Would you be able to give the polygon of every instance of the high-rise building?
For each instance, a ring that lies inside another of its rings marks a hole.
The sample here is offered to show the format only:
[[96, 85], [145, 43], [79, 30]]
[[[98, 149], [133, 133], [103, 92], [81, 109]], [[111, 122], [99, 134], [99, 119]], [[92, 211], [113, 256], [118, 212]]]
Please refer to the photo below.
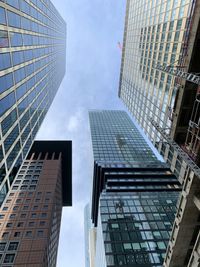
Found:
[[180, 190], [179, 183], [177, 179], [171, 172], [167, 165], [159, 160], [142, 135], [124, 111], [100, 111], [92, 111], [89, 113], [94, 157], [94, 166], [92, 200], [91, 217], [97, 232], [96, 237], [96, 246], [95, 267], [140, 266], [150, 267], [162, 265], [175, 215], [177, 198]]
[[11, 185], [19, 167], [32, 145], [37, 132], [52, 101], [61, 82], [65, 72], [66, 24], [50, 1], [48, 0], [31, 1], [21, 0], [1, 0], [0, 3], [0, 206], [3, 201]]
[[147, 162], [158, 162], [157, 158], [136, 127], [126, 113], [127, 112], [115, 110], [111, 111], [103, 110], [96, 110], [89, 112], [90, 125], [92, 141], [94, 161], [101, 162], [107, 162], [117, 163], [124, 162], [134, 162], [138, 161], [140, 162], [144, 160]]
[[[121, 66], [119, 92], [119, 96], [150, 139], [160, 152], [171, 165], [173, 171], [180, 176], [180, 180], [184, 180], [185, 170], [185, 163], [174, 148], [170, 146], [161, 133], [162, 129], [185, 150], [198, 164], [200, 149], [199, 132], [199, 91], [200, 77], [192, 76], [200, 70], [199, 52], [198, 48], [200, 37], [199, 17], [200, 11], [199, 2], [195, 0], [180, 1], [173, 0], [165, 2], [161, 0], [136, 1], [128, 0], [127, 3]], [[155, 127], [156, 124], [161, 128]], [[192, 109], [193, 113], [191, 118]]]
[[199, 239], [198, 234], [200, 210], [199, 206], [200, 198], [196, 191], [200, 184], [200, 92], [199, 88], [200, 82], [200, 55], [199, 51], [200, 33], [200, 0], [178, 0], [164, 1], [160, 0], [136, 1], [128, 0], [127, 3], [121, 66], [119, 92], [119, 96], [128, 108], [130, 112], [144, 130], [149, 138], [164, 158], [170, 165], [171, 169], [179, 179], [183, 186], [178, 209], [164, 263], [166, 267], [185, 266], [195, 266], [200, 259], [197, 255]]
[[0, 233], [0, 266], [4, 267], [9, 266], [33, 266], [35, 267], [56, 266], [57, 253], [61, 220], [62, 206], [71, 206], [72, 202], [72, 145], [71, 141], [35, 141], [28, 155], [22, 165], [0, 210], [0, 222], [1, 226]]

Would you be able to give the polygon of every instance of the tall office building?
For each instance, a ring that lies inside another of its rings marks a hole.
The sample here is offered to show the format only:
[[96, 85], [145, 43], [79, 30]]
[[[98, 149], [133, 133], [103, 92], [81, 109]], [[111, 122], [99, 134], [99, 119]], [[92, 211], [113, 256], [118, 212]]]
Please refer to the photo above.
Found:
[[[198, 72], [200, 68], [198, 47], [200, 38], [199, 17], [200, 10], [199, 5], [199, 1], [193, 0], [180, 1], [173, 0], [164, 2], [161, 0], [136, 1], [128, 0], [127, 3], [121, 66], [119, 92], [119, 96], [137, 121], [145, 131], [147, 135], [153, 143], [172, 166], [172, 168], [182, 181], [185, 173], [184, 162], [176, 153], [173, 148], [169, 146], [159, 130], [155, 125], [156, 124], [168, 134], [181, 146], [188, 152], [193, 159], [198, 161], [199, 146], [198, 103], [199, 94], [198, 85], [200, 84], [198, 76], [192, 80], [192, 75]], [[194, 108], [193, 116], [191, 117], [193, 106]], [[188, 127], [190, 119], [191, 122], [189, 128]]]
[[33, 266], [35, 267], [56, 266], [57, 253], [61, 220], [62, 206], [71, 206], [72, 202], [72, 146], [71, 141], [35, 141], [28, 155], [22, 165], [0, 210], [0, 222], [1, 226], [0, 233], [0, 266], [4, 267], [9, 266]]
[[198, 249], [193, 245], [198, 243], [199, 207], [199, 197], [196, 190], [200, 185], [199, 179], [200, 175], [199, 161], [200, 151], [200, 134], [199, 89], [200, 79], [199, 75], [200, 69], [199, 51], [200, 31], [200, 4], [199, 0], [178, 0], [164, 1], [160, 0], [136, 1], [128, 0], [127, 3], [122, 56], [119, 92], [119, 96], [153, 143], [170, 165], [172, 170], [183, 184], [183, 189], [179, 206], [166, 255], [165, 266], [187, 266], [187, 264], [196, 264], [200, 258], [197, 253]]
[[51, 104], [64, 75], [65, 71], [65, 60], [66, 24], [50, 1], [46, 0], [31, 1], [27, 0], [1, 0], [0, 3], [0, 206], [3, 201], [11, 185], [19, 167], [32, 145], [37, 132]]
[[176, 205], [179, 189], [179, 183], [176, 178], [170, 171], [166, 164], [159, 161], [150, 147], [147, 143], [142, 135], [124, 111], [103, 111], [92, 111], [89, 113], [94, 156], [94, 167], [91, 216], [95, 227], [97, 227], [95, 264], [96, 267], [139, 266], [151, 267], [154, 266], [162, 266], [165, 253], [176, 210]]

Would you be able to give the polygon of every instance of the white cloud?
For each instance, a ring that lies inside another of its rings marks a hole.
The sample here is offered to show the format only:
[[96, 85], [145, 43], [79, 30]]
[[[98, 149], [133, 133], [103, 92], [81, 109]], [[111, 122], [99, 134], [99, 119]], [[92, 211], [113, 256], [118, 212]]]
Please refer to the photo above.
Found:
[[67, 130], [70, 132], [76, 132], [80, 127], [81, 125], [82, 127], [82, 123], [84, 115], [83, 113], [85, 112], [81, 109], [78, 109], [75, 114], [70, 116], [68, 122], [66, 122], [67, 124]]
[[71, 116], [69, 120], [68, 127], [67, 126], [68, 131], [71, 131], [69, 132], [76, 130], [78, 127], [78, 118], [75, 116]]

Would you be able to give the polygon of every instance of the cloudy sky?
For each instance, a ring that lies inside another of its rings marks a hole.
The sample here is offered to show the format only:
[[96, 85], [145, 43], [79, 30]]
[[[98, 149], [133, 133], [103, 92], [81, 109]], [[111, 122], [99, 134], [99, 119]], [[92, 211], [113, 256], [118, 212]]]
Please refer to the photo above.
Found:
[[92, 176], [92, 156], [90, 136], [87, 111], [90, 109], [125, 109], [117, 96], [118, 90], [119, 76], [121, 57], [121, 52], [118, 46], [118, 42], [123, 40], [123, 32], [125, 13], [125, 0], [51, 0], [67, 23], [67, 64], [65, 77], [54, 101], [37, 136], [37, 139], [73, 140], [73, 208], [63, 208], [63, 213], [60, 240], [57, 267], [84, 267], [84, 236], [83, 213], [85, 204], [89, 201]]

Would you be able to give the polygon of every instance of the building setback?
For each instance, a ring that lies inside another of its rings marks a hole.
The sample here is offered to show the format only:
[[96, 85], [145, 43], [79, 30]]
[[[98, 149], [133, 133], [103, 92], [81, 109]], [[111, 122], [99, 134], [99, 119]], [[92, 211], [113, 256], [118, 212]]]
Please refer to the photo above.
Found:
[[128, 0], [127, 3], [121, 66], [119, 92], [119, 96], [150, 139], [170, 166], [183, 185], [183, 188], [165, 260], [165, 267], [188, 266], [196, 266], [200, 259], [199, 252], [199, 223], [200, 199], [197, 190], [200, 185], [200, 87], [200, 55], [199, 51], [200, 33], [200, 0], [174, 1], [164, 1], [160, 0], [136, 1]]
[[61, 220], [62, 206], [71, 206], [72, 202], [72, 145], [71, 141], [35, 141], [29, 154], [22, 165], [15, 179], [10, 191], [3, 204], [0, 210], [0, 221], [1, 225], [0, 234], [0, 264], [2, 267], [7, 266], [32, 266], [37, 267], [56, 266], [57, 253]]
[[149, 267], [162, 265], [175, 215], [177, 198], [180, 190], [179, 183], [166, 164], [158, 160], [156, 156], [139, 131], [124, 111], [103, 110], [95, 111], [89, 112], [94, 159], [94, 167], [91, 216], [94, 227], [96, 227], [96, 244], [95, 267], [130, 266], [134, 267], [141, 266]]
[[32, 144], [40, 126], [50, 106], [62, 80], [65, 72], [66, 24], [53, 5], [49, 0], [33, 1], [24, 0], [20, 1], [7, 0], [5, 1], [0, 1], [0, 206], [3, 201], [12, 184], [14, 178], [23, 160], [26, 156]]

